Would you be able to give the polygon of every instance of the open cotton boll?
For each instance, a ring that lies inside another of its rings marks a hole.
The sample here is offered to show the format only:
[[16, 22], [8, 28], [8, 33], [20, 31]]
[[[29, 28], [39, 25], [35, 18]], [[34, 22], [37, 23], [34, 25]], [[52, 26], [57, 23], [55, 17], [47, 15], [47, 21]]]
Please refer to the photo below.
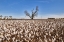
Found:
[[29, 32], [29, 37], [31, 37], [31, 34]]
[[2, 35], [0, 35], [0, 38], [4, 38], [4, 36]]

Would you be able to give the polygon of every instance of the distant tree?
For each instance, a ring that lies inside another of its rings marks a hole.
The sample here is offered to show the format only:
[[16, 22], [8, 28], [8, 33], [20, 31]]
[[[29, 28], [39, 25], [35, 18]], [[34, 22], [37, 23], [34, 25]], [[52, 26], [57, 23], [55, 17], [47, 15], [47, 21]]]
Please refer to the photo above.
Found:
[[9, 19], [12, 19], [12, 16], [9, 16]]
[[56, 19], [54, 18], [47, 18], [50, 19]]
[[6, 19], [9, 19], [8, 15], [7, 17], [6, 15]]
[[5, 15], [3, 19], [6, 19], [6, 17]]
[[8, 16], [4, 16], [4, 19], [8, 19]]
[[0, 15], [0, 19], [2, 19], [2, 17], [4, 16]]
[[32, 11], [32, 15], [31, 15], [26, 11], [23, 12], [27, 15], [25, 16], [28, 16], [32, 19], [34, 19], [35, 15], [36, 17], [38, 13], [38, 6], [36, 6], [36, 10], [34, 12], [34, 8]]

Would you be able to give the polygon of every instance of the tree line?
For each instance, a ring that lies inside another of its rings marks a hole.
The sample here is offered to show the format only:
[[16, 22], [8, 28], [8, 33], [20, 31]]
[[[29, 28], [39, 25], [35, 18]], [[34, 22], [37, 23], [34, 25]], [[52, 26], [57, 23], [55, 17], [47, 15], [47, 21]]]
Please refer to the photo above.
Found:
[[0, 17], [0, 19], [12, 19], [12, 16], [4, 16], [4, 18], [1, 14]]

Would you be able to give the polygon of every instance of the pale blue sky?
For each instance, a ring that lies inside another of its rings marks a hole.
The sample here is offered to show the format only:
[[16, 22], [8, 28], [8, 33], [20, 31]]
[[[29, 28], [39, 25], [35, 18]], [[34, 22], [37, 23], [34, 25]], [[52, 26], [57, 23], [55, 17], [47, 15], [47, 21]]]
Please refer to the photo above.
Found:
[[34, 10], [37, 5], [39, 7], [38, 16], [39, 17], [43, 17], [41, 18], [48, 17], [63, 17], [64, 15], [64, 0], [0, 0], [0, 15], [6, 16], [4, 15], [8, 16], [7, 15], [9, 16], [10, 15], [14, 17], [23, 17], [24, 19], [25, 16], [24, 11], [27, 10], [30, 14], [31, 12], [31, 11], [34, 7]]

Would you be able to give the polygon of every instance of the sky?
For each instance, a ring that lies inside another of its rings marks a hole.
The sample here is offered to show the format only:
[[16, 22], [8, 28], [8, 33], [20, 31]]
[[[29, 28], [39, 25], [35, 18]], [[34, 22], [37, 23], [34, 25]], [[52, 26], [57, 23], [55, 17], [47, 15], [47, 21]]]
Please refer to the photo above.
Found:
[[29, 11], [27, 12], [31, 14], [31, 12], [34, 8], [34, 12], [37, 5], [39, 10], [38, 12], [38, 16], [34, 17], [37, 18], [49, 18], [47, 17], [52, 18], [50, 17], [55, 18], [62, 18], [60, 17], [64, 18], [64, 0], [0, 0], [0, 15], [7, 16], [11, 16], [17, 18], [30, 18], [26, 16], [24, 12], [25, 10]]

